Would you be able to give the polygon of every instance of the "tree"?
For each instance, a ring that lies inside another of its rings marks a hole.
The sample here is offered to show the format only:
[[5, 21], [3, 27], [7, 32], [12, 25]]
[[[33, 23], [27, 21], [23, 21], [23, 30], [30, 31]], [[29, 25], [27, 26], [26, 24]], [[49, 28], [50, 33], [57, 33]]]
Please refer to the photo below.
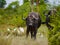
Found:
[[11, 10], [11, 9], [15, 9], [15, 11], [17, 7], [18, 9], [19, 5], [19, 2], [17, 1], [10, 3], [6, 9]]
[[48, 0], [44, 0], [46, 2], [50, 2]]
[[24, 3], [28, 2], [30, 0], [24, 0]]
[[0, 8], [3, 8], [6, 3], [6, 1], [4, 0], [0, 0]]
[[39, 1], [41, 0], [36, 0], [36, 5], [39, 5]]

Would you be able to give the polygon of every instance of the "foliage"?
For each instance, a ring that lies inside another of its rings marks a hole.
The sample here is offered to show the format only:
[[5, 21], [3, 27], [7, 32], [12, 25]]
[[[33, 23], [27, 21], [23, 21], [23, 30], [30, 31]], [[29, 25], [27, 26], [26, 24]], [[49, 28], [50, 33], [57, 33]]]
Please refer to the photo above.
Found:
[[53, 17], [52, 22], [53, 26], [54, 24], [54, 29], [50, 31], [49, 32], [49, 45], [60, 45], [59, 41], [60, 43], [60, 22], [59, 18], [60, 20], [60, 15], [59, 14], [60, 10], [57, 9], [59, 9], [59, 5], [57, 8], [56, 6], [57, 12], [55, 15], [55, 17]]
[[24, 0], [24, 3], [28, 2], [30, 0]]
[[[12, 2], [6, 9], [1, 9], [0, 16], [1, 14], [0, 18], [1, 16], [0, 22], [1, 20], [0, 24], [2, 25], [3, 24], [13, 25], [18, 26], [18, 25], [23, 26], [25, 26], [25, 21], [23, 20], [23, 16], [25, 19], [30, 11], [30, 7], [28, 2], [21, 6], [19, 6], [17, 0], [16, 2]], [[14, 8], [12, 8], [13, 5], [17, 6]], [[5, 21], [2, 20], [3, 18], [4, 20]]]
[[[29, 4], [28, 0], [24, 0], [25, 2], [23, 5], [19, 6], [19, 2], [18, 1], [14, 2], [13, 2], [5, 9], [0, 8], [0, 26], [3, 24], [11, 25], [18, 26], [27, 26], [24, 24], [26, 24], [24, 20], [22, 19], [25, 18], [28, 16], [29, 12], [31, 12], [30, 2]], [[52, 16], [51, 17], [51, 23], [50, 24], [55, 27], [54, 28], [53, 30], [49, 30], [48, 36], [49, 35], [48, 39], [49, 41], [49, 45], [60, 45], [59, 41], [60, 43], [60, 6], [56, 6], [58, 7], [53, 7], [56, 8], [57, 12]], [[47, 6], [49, 5], [45, 4], [44, 0], [41, 0], [41, 2], [38, 7], [39, 9], [37, 11], [37, 6], [35, 5], [34, 4], [33, 9], [35, 12], [39, 12], [39, 13], [41, 17], [42, 21], [45, 21], [46, 16], [45, 18], [43, 11], [44, 13], [45, 10], [49, 10], [50, 6], [49, 9]], [[47, 11], [47, 12], [48, 12], [49, 11]]]
[[0, 0], [0, 8], [3, 8], [6, 3], [6, 1], [4, 0]]
[[20, 2], [17, 1], [13, 2], [10, 4], [9, 5], [7, 8], [8, 9], [15, 9], [19, 7], [19, 3]]

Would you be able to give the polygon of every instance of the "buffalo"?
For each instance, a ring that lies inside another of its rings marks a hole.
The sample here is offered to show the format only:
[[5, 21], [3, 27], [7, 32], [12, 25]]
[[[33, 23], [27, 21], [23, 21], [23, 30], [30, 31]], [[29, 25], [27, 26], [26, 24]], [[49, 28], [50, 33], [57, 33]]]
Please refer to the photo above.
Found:
[[55, 28], [48, 23], [51, 23], [51, 20], [49, 19], [53, 19], [49, 17], [52, 16], [56, 17], [55, 13], [57, 13], [56, 9], [52, 9], [54, 10], [49, 10], [47, 14], [46, 15], [46, 11], [43, 12], [43, 13], [46, 17], [46, 18], [45, 22], [42, 22], [42, 24], [46, 24], [46, 25], [49, 30], [53, 30], [51, 29]]
[[36, 36], [38, 28], [41, 26], [41, 19], [39, 14], [35, 12], [30, 12], [26, 19], [27, 30], [26, 31], [26, 37], [28, 37], [29, 33], [31, 34], [31, 38], [37, 39], [36, 38]]
[[49, 24], [50, 22], [50, 15], [46, 15], [46, 19], [45, 23], [49, 30], [52, 30], [54, 27]]

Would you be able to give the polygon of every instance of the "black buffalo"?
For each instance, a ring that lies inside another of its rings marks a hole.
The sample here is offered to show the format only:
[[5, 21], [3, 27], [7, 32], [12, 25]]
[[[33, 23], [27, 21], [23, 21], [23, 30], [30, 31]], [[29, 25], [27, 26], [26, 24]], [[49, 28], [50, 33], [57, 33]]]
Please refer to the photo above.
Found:
[[45, 23], [49, 30], [52, 30], [54, 27], [49, 24], [51, 20], [50, 19], [50, 15], [46, 15], [46, 19]]
[[41, 24], [41, 19], [39, 14], [35, 12], [30, 12], [26, 19], [27, 30], [26, 33], [26, 37], [28, 37], [29, 33], [31, 34], [31, 38], [37, 39], [36, 38], [37, 30]]
[[[49, 10], [46, 16], [46, 25], [50, 31], [51, 29], [55, 28], [48, 23], [51, 23], [50, 16], [54, 15], [55, 18], [57, 16], [55, 14], [57, 13], [56, 9], [52, 9], [54, 10]], [[51, 17], [51, 19], [52, 19], [52, 18]]]
[[56, 10], [49, 10], [47, 14], [44, 16], [46, 16], [46, 20], [45, 23], [49, 30], [53, 30], [51, 29], [55, 28], [48, 23], [51, 23], [50, 16], [51, 16], [56, 13]]

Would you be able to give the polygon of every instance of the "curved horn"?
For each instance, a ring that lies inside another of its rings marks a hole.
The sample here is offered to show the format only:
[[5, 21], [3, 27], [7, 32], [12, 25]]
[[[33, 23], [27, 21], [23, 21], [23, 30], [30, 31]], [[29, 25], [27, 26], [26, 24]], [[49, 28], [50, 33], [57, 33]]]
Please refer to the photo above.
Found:
[[25, 16], [24, 18], [22, 14], [22, 20], [26, 20]]

